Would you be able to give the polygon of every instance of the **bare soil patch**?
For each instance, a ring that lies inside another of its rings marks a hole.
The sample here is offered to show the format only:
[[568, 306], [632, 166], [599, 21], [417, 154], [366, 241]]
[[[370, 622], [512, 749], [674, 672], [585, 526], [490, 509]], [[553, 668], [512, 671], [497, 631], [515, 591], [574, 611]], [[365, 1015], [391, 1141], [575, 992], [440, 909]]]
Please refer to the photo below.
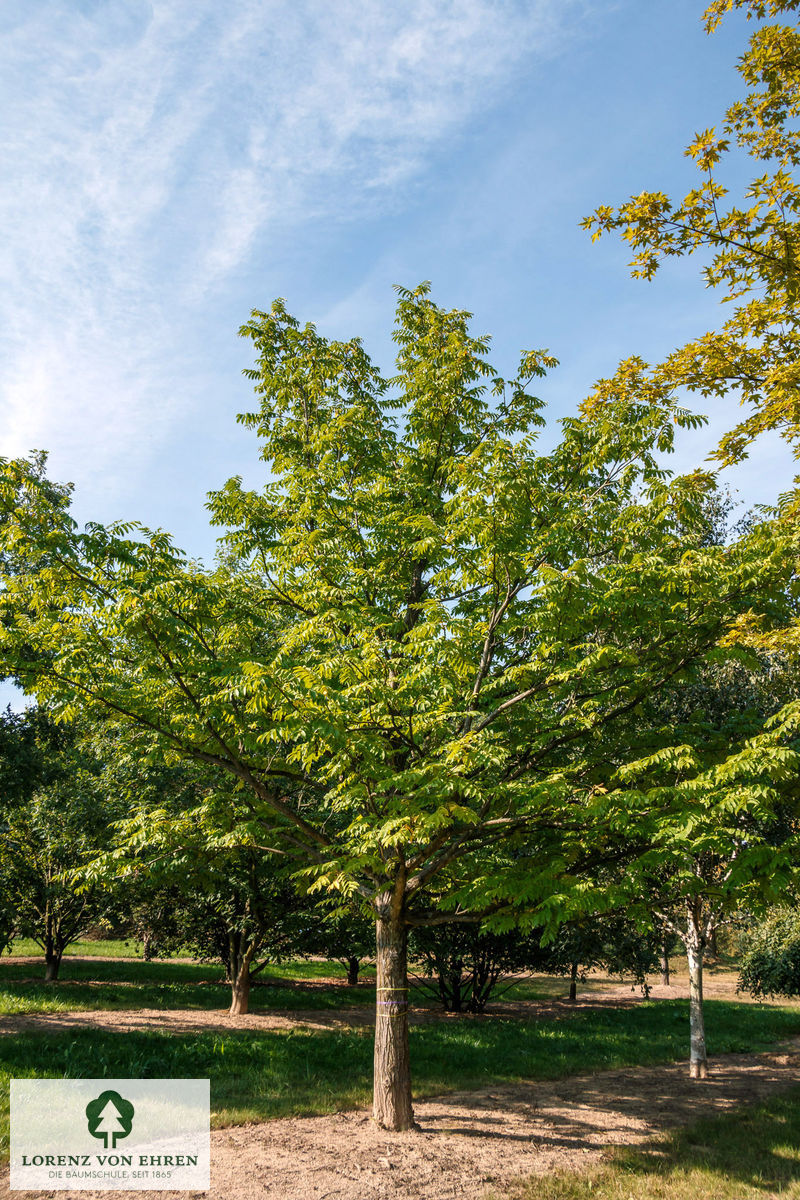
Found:
[[229, 1033], [248, 1030], [257, 1031], [294, 1029], [302, 1027], [323, 1029], [344, 1028], [374, 1023], [374, 1015], [370, 1007], [326, 1010], [291, 1010], [249, 1014], [231, 1018], [222, 1010], [168, 1009], [138, 1009], [113, 1011], [97, 1010], [17, 1014], [0, 1016], [0, 1036], [21, 1032], [55, 1033], [79, 1027], [90, 1027], [114, 1032], [141, 1031], [161, 1031], [178, 1034], [211, 1030]]
[[[207, 1200], [476, 1200], [520, 1177], [560, 1170], [583, 1170], [602, 1156], [604, 1147], [640, 1143], [667, 1129], [747, 1103], [754, 1103], [800, 1083], [800, 1040], [796, 1039], [770, 1054], [721, 1056], [714, 1060], [712, 1076], [705, 1082], [690, 1082], [685, 1064], [621, 1070], [573, 1077], [554, 1083], [500, 1087], [481, 1092], [461, 1092], [417, 1103], [420, 1132], [393, 1134], [377, 1129], [365, 1111], [345, 1112], [326, 1117], [291, 1118], [212, 1132], [212, 1186]], [[66, 1192], [27, 1192], [28, 1197], [62, 1197]], [[127, 1192], [131, 1200], [146, 1200], [151, 1193]], [[178, 1200], [188, 1193], [169, 1192], [160, 1195]], [[81, 1192], [87, 1200], [107, 1193]]]

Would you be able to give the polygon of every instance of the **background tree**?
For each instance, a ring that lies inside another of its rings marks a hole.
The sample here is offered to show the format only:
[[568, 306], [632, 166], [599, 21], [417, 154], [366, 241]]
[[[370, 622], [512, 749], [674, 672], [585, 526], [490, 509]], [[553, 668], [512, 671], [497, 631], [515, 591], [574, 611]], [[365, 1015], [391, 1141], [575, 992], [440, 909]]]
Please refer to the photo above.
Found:
[[800, 914], [796, 908], [780, 906], [771, 910], [759, 921], [752, 921], [739, 938], [739, 943], [742, 954], [740, 968], [739, 989], [758, 997], [793, 996], [800, 995]]
[[86, 888], [75, 874], [110, 841], [110, 823], [121, 814], [114, 800], [101, 785], [101, 767], [85, 731], [76, 727], [56, 726], [45, 712], [30, 709], [20, 716], [8, 712], [0, 720], [0, 819], [3, 829], [2, 867], [5, 887], [5, 903], [13, 912], [14, 935], [30, 937], [44, 950], [47, 982], [56, 981], [65, 949], [103, 916], [110, 904], [109, 892], [99, 887]]
[[545, 971], [569, 976], [569, 1000], [576, 1001], [578, 981], [585, 981], [587, 972], [594, 968], [602, 968], [622, 980], [627, 979], [642, 988], [645, 994], [649, 993], [646, 977], [658, 964], [659, 941], [654, 931], [620, 913], [611, 912], [564, 924], [553, 941], [545, 947], [547, 954]]
[[346, 971], [346, 981], [349, 986], [357, 986], [362, 962], [375, 957], [375, 926], [371, 914], [353, 904], [343, 909], [341, 905], [323, 901], [306, 913], [307, 927], [296, 945], [304, 954], [319, 955], [342, 964]]
[[[92, 862], [85, 875], [91, 881], [115, 880], [128, 916], [145, 934], [162, 939], [162, 949], [184, 948], [203, 959], [223, 962], [232, 991], [230, 1016], [242, 1015], [248, 1012], [251, 981], [266, 965], [304, 948], [311, 925], [321, 922], [313, 903], [300, 896], [290, 877], [297, 864], [254, 841], [249, 803], [241, 801], [240, 789], [221, 773], [191, 765], [142, 764], [134, 754], [143, 739], [134, 739], [127, 753], [114, 761], [114, 779], [132, 807], [125, 819], [115, 823], [111, 847]], [[159, 927], [157, 921], [166, 903], [174, 905], [165, 925]]]
[[[696, 135], [686, 151], [701, 173], [697, 186], [677, 203], [661, 192], [644, 191], [617, 208], [602, 205], [584, 224], [596, 237], [617, 230], [634, 250], [633, 277], [650, 280], [667, 258], [698, 253], [702, 256], [701, 272], [706, 286], [719, 289], [731, 312], [718, 331], [703, 333], [650, 370], [638, 359], [622, 364], [614, 380], [602, 382], [591, 402], [595, 405], [618, 386], [640, 388], [663, 402], [680, 388], [706, 396], [735, 396], [750, 412], [723, 436], [716, 457], [726, 465], [744, 457], [752, 440], [765, 430], [776, 429], [800, 452], [800, 308], [800, 190], [796, 174], [800, 156], [800, 75], [800, 35], [795, 22], [759, 25], [738, 65], [747, 89], [727, 110], [720, 131], [710, 127]], [[797, 12], [797, 0], [714, 0], [705, 13], [706, 30], [711, 33], [730, 10], [744, 9], [748, 18], [760, 19]], [[736, 179], [741, 155], [753, 159], [756, 173], [738, 201], [726, 180], [726, 170], [732, 157], [727, 177]]]
[[411, 954], [421, 970], [421, 975], [415, 974], [415, 984], [438, 998], [445, 1011], [483, 1013], [492, 996], [498, 996], [498, 989], [511, 987], [516, 980], [508, 980], [508, 975], [549, 969], [550, 955], [541, 947], [538, 935], [513, 930], [505, 933], [482, 932], [477, 925], [444, 924], [413, 929], [410, 941]]
[[721, 739], [696, 735], [693, 743], [674, 745], [674, 736], [688, 729], [669, 729], [663, 746], [643, 759], [623, 765], [611, 790], [597, 794], [597, 811], [608, 828], [617, 829], [623, 839], [641, 839], [639, 853], [632, 854], [626, 866], [623, 891], [627, 888], [630, 901], [652, 915], [683, 944], [688, 960], [690, 987], [690, 1076], [703, 1079], [708, 1072], [703, 1009], [703, 956], [715, 929], [741, 911], [751, 911], [775, 901], [795, 879], [797, 856], [797, 821], [790, 814], [796, 811], [798, 754], [795, 746], [799, 713], [784, 709], [757, 733], [731, 747]]

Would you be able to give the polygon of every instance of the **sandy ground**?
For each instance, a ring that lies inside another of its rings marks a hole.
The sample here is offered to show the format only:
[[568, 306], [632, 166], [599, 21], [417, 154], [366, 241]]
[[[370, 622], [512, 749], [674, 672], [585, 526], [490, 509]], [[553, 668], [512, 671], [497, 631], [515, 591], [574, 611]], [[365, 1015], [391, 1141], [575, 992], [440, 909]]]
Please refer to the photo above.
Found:
[[[290, 1118], [217, 1130], [212, 1133], [212, 1187], [208, 1193], [194, 1193], [212, 1200], [478, 1200], [490, 1191], [502, 1195], [505, 1183], [556, 1169], [581, 1170], [601, 1157], [604, 1146], [640, 1143], [667, 1129], [747, 1103], [754, 1103], [800, 1082], [800, 1038], [769, 1054], [720, 1056], [713, 1061], [709, 1081], [689, 1082], [685, 1063], [576, 1076], [553, 1083], [535, 1083], [450, 1094], [416, 1104], [419, 1132], [392, 1134], [375, 1128], [366, 1111], [347, 1111], [324, 1117]], [[239, 1029], [311, 1028], [370, 1022], [370, 1010], [354, 1008], [335, 1012], [262, 1012], [232, 1021], [219, 1012], [150, 1010], [48, 1014], [2, 1018], [0, 1034], [25, 1029], [57, 1030], [81, 1025], [118, 1029], [164, 1029], [178, 1033], [202, 1028]], [[639, 998], [625, 985], [604, 985], [583, 994], [577, 1005], [555, 999], [546, 1003], [497, 1005], [493, 1011], [536, 1019], [558, 1019], [587, 1006], [636, 1004]], [[0, 1181], [0, 1195], [108, 1197], [109, 1192], [8, 1192], [7, 1172]], [[734, 984], [731, 978], [709, 979], [708, 995], [732, 995]], [[686, 982], [678, 979], [671, 988], [654, 987], [653, 998], [683, 996]], [[126, 1192], [136, 1200], [191, 1196], [186, 1192]], [[417, 1010], [415, 1020], [466, 1019]]]

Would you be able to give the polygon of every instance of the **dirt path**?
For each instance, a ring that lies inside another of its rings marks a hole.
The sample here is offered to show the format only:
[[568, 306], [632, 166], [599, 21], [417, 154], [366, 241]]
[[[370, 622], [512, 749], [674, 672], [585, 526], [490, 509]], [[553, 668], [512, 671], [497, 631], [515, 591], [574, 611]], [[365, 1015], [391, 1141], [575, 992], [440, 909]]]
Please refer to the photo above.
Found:
[[[212, 1186], [206, 1200], [405, 1200], [480, 1200], [491, 1186], [500, 1191], [511, 1179], [558, 1169], [581, 1170], [599, 1158], [604, 1146], [641, 1143], [661, 1131], [744, 1104], [755, 1102], [800, 1083], [800, 1038], [769, 1054], [720, 1056], [714, 1060], [712, 1078], [700, 1084], [688, 1081], [685, 1064], [621, 1070], [574, 1077], [554, 1083], [496, 1087], [489, 1091], [453, 1093], [416, 1104], [420, 1133], [390, 1134], [376, 1129], [365, 1111], [343, 1112], [330, 1117], [294, 1118], [219, 1130], [212, 1132]], [[27, 1197], [64, 1197], [66, 1192], [27, 1192]], [[126, 1192], [134, 1200], [147, 1200], [154, 1193]], [[108, 1192], [80, 1192], [82, 1198], [108, 1196]], [[0, 1186], [1, 1195], [8, 1195], [6, 1174]], [[180, 1200], [189, 1193], [159, 1193]]]

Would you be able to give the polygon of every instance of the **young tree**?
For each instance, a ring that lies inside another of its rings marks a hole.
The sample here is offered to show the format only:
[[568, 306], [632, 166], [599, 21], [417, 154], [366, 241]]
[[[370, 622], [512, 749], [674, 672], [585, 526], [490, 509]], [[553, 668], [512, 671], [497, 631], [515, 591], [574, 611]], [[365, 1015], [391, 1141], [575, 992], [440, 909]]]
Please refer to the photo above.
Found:
[[547, 946], [548, 960], [543, 969], [552, 973], [567, 975], [569, 979], [569, 1001], [577, 1000], [577, 982], [585, 980], [587, 971], [595, 967], [602, 967], [621, 979], [628, 979], [639, 985], [646, 996], [650, 992], [645, 978], [654, 968], [658, 960], [658, 942], [652, 931], [624, 915], [616, 912], [610, 912], [563, 925], [554, 941]]
[[492, 996], [510, 973], [549, 969], [551, 958], [548, 950], [541, 948], [539, 937], [514, 930], [503, 934], [480, 931], [477, 925], [444, 924], [439, 926], [417, 928], [411, 932], [410, 947], [413, 956], [420, 964], [423, 976], [415, 981], [439, 999], [445, 1011], [482, 1013]]
[[[795, 706], [770, 719], [763, 730], [731, 747], [716, 747], [708, 736], [682, 745], [667, 744], [639, 761], [626, 763], [617, 773], [616, 786], [597, 797], [597, 810], [603, 823], [626, 839], [633, 831], [641, 849], [629, 858], [621, 891], [627, 890], [632, 907], [650, 914], [681, 942], [687, 955], [690, 986], [690, 1077], [702, 1080], [708, 1075], [703, 1002], [703, 958], [714, 931], [740, 911], [752, 911], [777, 900], [795, 879], [798, 846], [796, 821], [786, 816], [797, 807], [796, 782], [800, 755], [794, 747], [800, 713]], [[729, 724], [741, 714], [733, 713]]]
[[[413, 1125], [408, 1040], [407, 936], [410, 927], [521, 907], [549, 920], [569, 905], [591, 903], [564, 853], [565, 838], [580, 846], [580, 781], [604, 760], [600, 736], [714, 645], [736, 617], [784, 584], [789, 569], [782, 545], [764, 532], [731, 548], [704, 545], [690, 530], [710, 480], [701, 474], [669, 482], [658, 460], [689, 416], [625, 393], [594, 415], [562, 421], [562, 440], [548, 453], [536, 451], [542, 404], [526, 389], [553, 361], [544, 353], [526, 354], [514, 381], [501, 380], [487, 363], [487, 339], [470, 335], [467, 314], [438, 308], [424, 287], [398, 296], [398, 375], [383, 380], [358, 341], [330, 342], [289, 316], [281, 303], [254, 315], [243, 331], [256, 347], [258, 411], [241, 418], [257, 433], [271, 477], [260, 492], [246, 492], [236, 478], [210, 498], [211, 514], [225, 528], [225, 553], [213, 572], [183, 559], [165, 535], [123, 527], [75, 529], [63, 500], [46, 496], [23, 460], [4, 464], [0, 487], [5, 542], [47, 555], [47, 564], [9, 577], [0, 598], [0, 650], [26, 687], [66, 709], [111, 710], [152, 733], [171, 754], [222, 770], [239, 782], [254, 841], [304, 860], [310, 887], [363, 898], [376, 919], [377, 977], [374, 1116], [381, 1126], [403, 1130]], [[431, 887], [447, 899], [434, 910], [426, 899]], [[517, 855], [495, 852], [517, 839]]]
[[254, 842], [248, 803], [243, 803], [237, 785], [216, 770], [189, 765], [167, 767], [134, 761], [129, 750], [114, 761], [113, 776], [121, 794], [131, 802], [134, 810], [114, 826], [112, 846], [89, 865], [84, 876], [91, 881], [116, 880], [122, 906], [146, 936], [166, 904], [172, 907], [156, 936], [162, 939], [162, 950], [179, 947], [192, 950], [202, 959], [222, 961], [232, 992], [229, 1016], [240, 1016], [248, 1012], [252, 979], [270, 963], [303, 949], [315, 917], [313, 903], [300, 896], [289, 877], [297, 863]]
[[658, 934], [659, 942], [659, 961], [662, 986], [671, 986], [671, 978], [670, 958], [677, 945], [678, 941], [670, 928], [662, 922], [658, 922], [659, 928]]
[[375, 925], [370, 913], [352, 905], [344, 910], [338, 905], [332, 908], [330, 903], [323, 902], [307, 913], [307, 930], [297, 946], [302, 952], [311, 955], [321, 955], [342, 964], [346, 971], [347, 986], [357, 986], [362, 962], [375, 957]]

